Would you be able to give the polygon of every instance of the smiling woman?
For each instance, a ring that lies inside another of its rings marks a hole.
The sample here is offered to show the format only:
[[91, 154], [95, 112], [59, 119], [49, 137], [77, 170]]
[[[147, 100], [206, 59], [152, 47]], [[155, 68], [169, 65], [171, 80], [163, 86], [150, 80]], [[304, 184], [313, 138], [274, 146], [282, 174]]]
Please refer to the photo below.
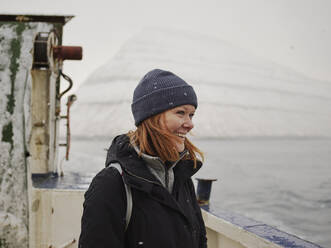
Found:
[[[113, 141], [108, 151], [106, 162], [106, 168], [96, 175], [85, 195], [84, 210], [83, 214], [79, 247], [120, 247], [171, 248], [184, 247], [203, 248], [207, 246], [205, 228], [200, 209], [197, 203], [194, 187], [191, 178], [202, 166], [203, 153], [189, 141], [186, 136], [193, 127], [193, 116], [198, 105], [196, 95], [192, 87], [183, 80], [171, 72], [155, 69], [145, 75], [135, 89], [131, 106], [137, 129], [128, 133], [117, 136]], [[114, 167], [120, 167], [121, 175]], [[129, 206], [133, 200], [133, 208]]]
[[141, 123], [134, 132], [130, 131], [128, 134], [131, 140], [131, 143], [136, 145], [139, 149], [140, 152], [149, 154], [154, 156], [158, 156], [162, 161], [177, 161], [180, 153], [187, 152], [194, 161], [194, 166], [196, 166], [196, 152], [203, 160], [203, 153], [196, 147], [192, 144], [186, 136], [193, 127], [192, 119], [196, 108], [192, 105], [182, 105], [148, 118]]
[[194, 127], [192, 119], [195, 112], [195, 107], [191, 105], [183, 105], [169, 110], [164, 113], [164, 124], [167, 129], [172, 133], [179, 137], [180, 137], [176, 143], [176, 147], [178, 152], [182, 152], [185, 148], [185, 146], [184, 142], [186, 138], [186, 134]]

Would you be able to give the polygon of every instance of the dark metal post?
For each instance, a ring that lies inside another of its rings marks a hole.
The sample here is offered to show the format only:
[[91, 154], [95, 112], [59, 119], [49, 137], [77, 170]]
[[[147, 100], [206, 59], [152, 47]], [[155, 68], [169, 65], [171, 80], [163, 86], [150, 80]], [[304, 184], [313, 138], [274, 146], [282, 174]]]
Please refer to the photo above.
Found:
[[217, 179], [208, 179], [196, 178], [197, 182], [198, 180], [197, 191], [197, 199], [200, 206], [208, 205], [210, 196], [212, 183], [213, 181], [217, 181]]

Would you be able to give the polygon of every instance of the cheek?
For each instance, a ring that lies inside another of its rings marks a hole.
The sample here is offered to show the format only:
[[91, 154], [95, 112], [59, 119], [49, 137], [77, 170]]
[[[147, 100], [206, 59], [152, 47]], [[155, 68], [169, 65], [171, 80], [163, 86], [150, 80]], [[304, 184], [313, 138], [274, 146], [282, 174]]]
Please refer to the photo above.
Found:
[[175, 131], [180, 128], [182, 124], [180, 120], [178, 120], [175, 118], [171, 120], [168, 124], [168, 129], [172, 131]]
[[167, 118], [165, 121], [165, 125], [170, 132], [173, 132], [177, 130], [180, 126], [181, 125], [179, 121], [175, 118]]

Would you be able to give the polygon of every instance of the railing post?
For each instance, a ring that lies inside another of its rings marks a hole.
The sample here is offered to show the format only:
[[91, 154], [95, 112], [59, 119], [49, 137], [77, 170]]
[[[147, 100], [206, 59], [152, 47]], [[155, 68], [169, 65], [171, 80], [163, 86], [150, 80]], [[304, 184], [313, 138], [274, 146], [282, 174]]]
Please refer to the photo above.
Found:
[[209, 204], [210, 195], [211, 191], [212, 183], [215, 181], [217, 181], [217, 179], [210, 179], [196, 178], [197, 182], [198, 180], [197, 191], [197, 199], [200, 206], [210, 205]]

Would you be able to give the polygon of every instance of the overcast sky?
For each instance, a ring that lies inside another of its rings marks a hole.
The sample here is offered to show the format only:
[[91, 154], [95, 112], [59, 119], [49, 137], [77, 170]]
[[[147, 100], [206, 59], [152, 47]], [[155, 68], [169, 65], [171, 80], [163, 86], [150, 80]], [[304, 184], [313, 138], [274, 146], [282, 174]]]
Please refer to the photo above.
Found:
[[65, 61], [64, 68], [65, 73], [71, 75], [76, 86], [85, 80], [89, 74], [101, 65], [107, 62], [120, 48], [125, 41], [145, 27], [167, 27], [193, 31], [197, 33], [212, 35], [245, 49], [279, 64], [288, 66], [311, 77], [331, 82], [331, 1], [327, 0], [205, 0], [198, 1], [192, 0], [138, 0], [134, 1], [124, 0], [96, 0], [92, 1], [72, 0], [59, 0], [55, 1], [43, 0], [0, 0], [1, 13], [15, 13], [75, 15], [75, 18], [66, 24], [64, 30], [64, 45], [79, 45], [83, 47], [83, 62], [73, 62]]

